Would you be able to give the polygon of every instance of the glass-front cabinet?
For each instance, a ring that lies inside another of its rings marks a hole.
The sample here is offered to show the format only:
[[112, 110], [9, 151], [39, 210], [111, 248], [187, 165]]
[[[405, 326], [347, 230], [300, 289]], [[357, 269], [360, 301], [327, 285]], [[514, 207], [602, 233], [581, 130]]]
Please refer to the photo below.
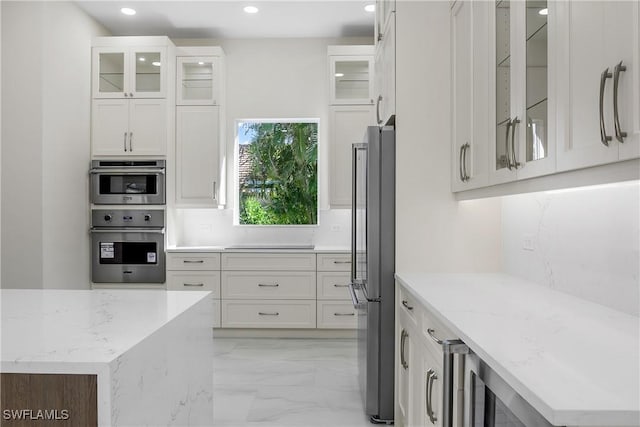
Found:
[[330, 76], [330, 101], [331, 105], [354, 105], [373, 104], [373, 79], [374, 75], [373, 68], [373, 46], [330, 46], [328, 51], [330, 68], [329, 72]]
[[177, 57], [177, 105], [220, 105], [219, 85], [221, 69], [218, 57], [212, 56], [204, 56], [200, 57], [189, 56], [187, 57]]
[[167, 52], [166, 47], [143, 47], [139, 48], [119, 47], [93, 47], [93, 98], [166, 98], [166, 73], [167, 67], [166, 60]]
[[493, 66], [495, 90], [493, 91], [494, 103], [493, 116], [494, 144], [490, 161], [490, 182], [493, 184], [552, 173], [555, 169], [555, 160], [554, 121], [549, 118], [549, 78], [553, 64], [552, 58], [548, 52], [548, 21], [553, 18], [553, 5], [549, 8], [546, 0], [530, 0], [522, 1], [496, 0], [493, 14], [494, 44]]

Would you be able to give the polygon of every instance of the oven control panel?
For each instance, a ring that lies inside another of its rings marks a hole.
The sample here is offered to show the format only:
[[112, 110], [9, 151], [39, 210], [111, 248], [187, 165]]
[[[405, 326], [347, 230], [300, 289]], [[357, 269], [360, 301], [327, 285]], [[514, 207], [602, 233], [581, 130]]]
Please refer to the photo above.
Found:
[[130, 227], [141, 228], [164, 228], [165, 224], [164, 211], [160, 210], [134, 209], [92, 209], [91, 226], [95, 228], [126, 228]]

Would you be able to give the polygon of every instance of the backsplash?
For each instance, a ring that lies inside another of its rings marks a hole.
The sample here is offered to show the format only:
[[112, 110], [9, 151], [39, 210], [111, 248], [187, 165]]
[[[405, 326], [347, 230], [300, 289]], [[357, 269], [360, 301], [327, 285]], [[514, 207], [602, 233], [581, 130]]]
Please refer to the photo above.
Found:
[[616, 184], [509, 196], [502, 199], [502, 229], [504, 270], [508, 273], [640, 317], [640, 182], [634, 181]]
[[220, 210], [214, 209], [180, 209], [176, 211], [175, 224], [176, 233], [174, 237], [176, 246], [225, 246], [243, 244], [283, 244], [310, 245], [348, 249], [350, 245], [350, 210], [346, 209], [321, 210], [319, 214], [319, 226], [233, 226], [233, 210], [229, 209]]

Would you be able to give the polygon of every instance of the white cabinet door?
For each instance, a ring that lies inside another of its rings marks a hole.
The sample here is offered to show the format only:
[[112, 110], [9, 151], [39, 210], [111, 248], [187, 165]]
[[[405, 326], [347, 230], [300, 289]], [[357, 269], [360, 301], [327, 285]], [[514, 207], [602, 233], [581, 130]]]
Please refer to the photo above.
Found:
[[489, 35], [487, 30], [488, 22], [489, 3], [483, 2], [459, 1], [453, 7], [451, 13], [452, 69], [453, 76], [452, 95], [453, 104], [452, 133], [452, 191], [459, 191], [485, 186], [488, 182], [488, 107], [489, 103], [488, 87]]
[[391, 13], [381, 39], [376, 47], [375, 66], [374, 78], [377, 96], [376, 100], [376, 122], [381, 125], [387, 123], [391, 116], [395, 115], [395, 93], [396, 89], [395, 80], [395, 55], [396, 49], [395, 42], [396, 38], [395, 13]]
[[130, 97], [139, 98], [166, 98], [166, 86], [168, 62], [166, 47], [132, 47], [129, 52], [130, 58], [129, 62], [131, 67], [129, 77], [130, 81], [129, 85], [131, 90]]
[[413, 376], [412, 401], [411, 403], [413, 424], [417, 426], [436, 427], [442, 426], [442, 394], [443, 390], [442, 385], [442, 356], [434, 354], [431, 350], [423, 345], [417, 345], [415, 354], [419, 371]]
[[129, 132], [129, 101], [124, 99], [106, 99], [104, 100], [94, 100], [92, 104], [91, 125], [91, 151], [94, 156], [120, 156], [128, 154]]
[[330, 107], [330, 136], [329, 140], [330, 160], [330, 207], [335, 208], [351, 208], [351, 192], [352, 158], [351, 151], [353, 143], [361, 142], [365, 133], [367, 126], [371, 125], [373, 120], [373, 107], [368, 105], [360, 106], [336, 106]]
[[[569, 170], [617, 161], [621, 158], [637, 157], [640, 129], [637, 108], [640, 95], [638, 87], [638, 3], [619, 1], [592, 1], [588, 2], [559, 2], [558, 11], [563, 23], [562, 28], [563, 51], [561, 56], [565, 61], [560, 69], [563, 93], [562, 111], [563, 129], [563, 143], [559, 145], [557, 150], [559, 170]], [[627, 133], [626, 137], [616, 138], [614, 110], [615, 89], [614, 80], [617, 73], [618, 77], [617, 95], [620, 130]], [[621, 61], [626, 70], [616, 73], [615, 69]]]
[[217, 207], [219, 203], [220, 183], [220, 143], [219, 106], [177, 106], [176, 111], [176, 204], [181, 205], [191, 205], [211, 207]]
[[129, 101], [129, 148], [128, 155], [141, 156], [166, 155], [167, 128], [167, 113], [166, 100], [160, 99], [134, 99]]
[[220, 58], [215, 56], [186, 56], [177, 58], [176, 99], [176, 105], [221, 105], [220, 94], [221, 75], [222, 71]]
[[373, 55], [333, 55], [329, 57], [330, 67], [330, 105], [373, 105], [373, 72], [374, 68], [373, 59]]

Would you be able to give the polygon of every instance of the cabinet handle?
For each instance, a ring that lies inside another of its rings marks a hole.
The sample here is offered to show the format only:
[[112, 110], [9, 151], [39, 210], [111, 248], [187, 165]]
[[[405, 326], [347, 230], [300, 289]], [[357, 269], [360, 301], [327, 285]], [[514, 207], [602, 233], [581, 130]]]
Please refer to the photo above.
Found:
[[512, 170], [511, 156], [510, 152], [509, 135], [509, 131], [512, 124], [511, 119], [509, 118], [506, 125], [505, 147], [506, 151], [507, 165], [508, 170]]
[[124, 132], [124, 142], [123, 140], [124, 146], [124, 152], [127, 152], [127, 132]]
[[519, 125], [520, 121], [516, 116], [511, 122], [511, 131], [512, 129], [511, 138], [511, 152], [513, 161], [512, 166], [516, 169], [518, 169], [521, 165], [517, 160], [516, 152], [515, 147], [515, 134], [517, 125], [518, 123]]
[[466, 166], [467, 150], [468, 150], [470, 146], [468, 142], [467, 142], [460, 147], [460, 160], [459, 158], [460, 163], [459, 168], [460, 178], [462, 182], [466, 182], [470, 179], [467, 173]]
[[439, 339], [435, 336], [435, 331], [434, 329], [428, 328], [427, 331], [429, 335], [437, 344], [442, 345], [443, 341]]
[[336, 264], [351, 264], [351, 263], [350, 259], [349, 261], [335, 261], [334, 259], [333, 263]]
[[191, 263], [191, 264], [195, 263], [200, 264], [204, 263], [204, 260], [183, 260], [183, 263]]
[[213, 181], [213, 199], [216, 200], [217, 200], [217, 182], [215, 181]]
[[438, 379], [437, 375], [433, 369], [429, 369], [427, 372], [426, 385], [425, 384], [426, 392], [426, 408], [427, 414], [431, 423], [435, 425], [437, 418], [435, 413], [433, 410], [432, 400], [433, 388], [433, 383]]
[[376, 106], [376, 120], [378, 125], [382, 124], [382, 121], [380, 117], [380, 104], [383, 99], [382, 95], [379, 95], [377, 99]]
[[334, 313], [334, 316], [353, 316], [356, 314], [354, 313]]
[[407, 330], [403, 329], [402, 329], [401, 333], [400, 346], [400, 351], [401, 365], [405, 371], [408, 367], [408, 364], [405, 357], [405, 345], [406, 339], [408, 336]]
[[126, 97], [128, 97], [128, 93], [125, 92], [124, 95]]
[[346, 284], [334, 284], [334, 287], [341, 288], [348, 287], [348, 285]]
[[624, 143], [624, 138], [627, 137], [627, 133], [622, 131], [620, 125], [618, 107], [618, 88], [620, 72], [627, 71], [621, 60], [614, 68], [614, 88], [613, 97], [614, 119], [614, 123], [616, 139], [621, 143]]
[[470, 144], [467, 142], [465, 145], [464, 156], [464, 160], [463, 165], [465, 180], [468, 181], [470, 180], [470, 176], [467, 171], [467, 154], [470, 149]]
[[133, 152], [132, 141], [133, 136], [133, 132], [130, 132], [129, 135], [129, 151], [132, 152]]
[[202, 287], [205, 285], [202, 283], [183, 283], [183, 286], [192, 287]]
[[279, 285], [278, 283], [272, 284], [268, 284], [258, 283], [258, 286], [261, 287], [279, 287]]
[[257, 313], [261, 316], [279, 316], [279, 313], [277, 312], [270, 313], [266, 312], [259, 312]]
[[609, 68], [607, 68], [601, 73], [600, 83], [599, 106], [600, 123], [600, 127], [601, 141], [605, 146], [609, 146], [609, 141], [611, 141], [612, 137], [607, 135], [606, 132], [603, 108], [604, 110], [604, 94], [606, 82], [606, 79], [611, 78], [612, 74], [609, 72]]
[[463, 168], [464, 156], [465, 145], [461, 145], [460, 147], [459, 154], [459, 172], [460, 180], [465, 183], [465, 176], [463, 172]]
[[129, 95], [131, 97], [135, 96], [134, 95], [134, 94], [130, 92]]
[[407, 310], [411, 311], [415, 308], [414, 307], [410, 306], [409, 305], [407, 300], [402, 300], [402, 304]]

